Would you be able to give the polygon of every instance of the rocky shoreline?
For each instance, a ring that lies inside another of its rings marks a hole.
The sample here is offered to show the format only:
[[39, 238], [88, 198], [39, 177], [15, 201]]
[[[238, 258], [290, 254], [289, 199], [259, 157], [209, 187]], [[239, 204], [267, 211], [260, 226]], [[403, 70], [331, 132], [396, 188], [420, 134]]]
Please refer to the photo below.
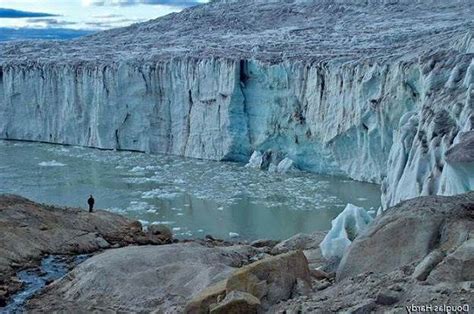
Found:
[[25, 269], [37, 267], [43, 258], [50, 255], [77, 255], [97, 252], [105, 249], [121, 247], [129, 245], [163, 244], [171, 242], [170, 236], [154, 231], [144, 232], [140, 223], [105, 211], [98, 211], [91, 213], [75, 208], [61, 208], [35, 203], [19, 196], [11, 195], [2, 195], [0, 199], [0, 237], [2, 241], [0, 245], [0, 306], [4, 306], [10, 295], [21, 289], [21, 284], [15, 276], [17, 272]]
[[3, 240], [0, 245], [0, 310], [21, 287], [21, 283], [15, 276], [19, 271], [37, 266], [45, 256], [91, 254], [90, 258], [81, 263], [60, 279], [50, 283], [26, 305], [26, 312], [60, 312], [65, 311], [90, 312], [219, 313], [300, 313], [338, 312], [365, 313], [377, 312], [406, 313], [407, 307], [414, 306], [456, 306], [465, 311], [474, 307], [474, 191], [463, 195], [448, 197], [423, 197], [404, 202], [378, 216], [351, 244], [340, 261], [323, 259], [319, 245], [327, 233], [299, 234], [283, 241], [260, 240], [249, 243], [231, 243], [208, 236], [203, 240], [183, 241], [173, 240], [170, 231], [159, 225], [144, 231], [139, 223], [111, 213], [100, 211], [90, 214], [79, 209], [61, 208], [38, 204], [17, 196], [8, 195], [0, 196], [0, 236]]

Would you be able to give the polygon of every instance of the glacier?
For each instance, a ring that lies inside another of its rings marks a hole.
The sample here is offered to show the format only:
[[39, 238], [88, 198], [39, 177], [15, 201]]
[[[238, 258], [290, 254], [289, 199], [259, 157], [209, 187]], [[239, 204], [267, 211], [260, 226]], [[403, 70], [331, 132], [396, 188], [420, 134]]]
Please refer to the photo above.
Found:
[[[354, 1], [343, 0], [305, 1], [277, 1], [245, 0], [241, 1], [215, 1], [147, 22], [70, 41], [15, 42], [0, 44], [0, 138], [58, 143], [111, 149], [170, 154], [203, 159], [247, 162], [253, 152], [272, 152], [272, 157], [303, 170], [381, 184], [383, 208], [387, 208], [409, 198], [434, 194], [451, 195], [474, 190], [473, 130], [474, 126], [474, 73], [473, 4], [469, 1]], [[277, 171], [278, 164], [269, 163], [273, 170]]]

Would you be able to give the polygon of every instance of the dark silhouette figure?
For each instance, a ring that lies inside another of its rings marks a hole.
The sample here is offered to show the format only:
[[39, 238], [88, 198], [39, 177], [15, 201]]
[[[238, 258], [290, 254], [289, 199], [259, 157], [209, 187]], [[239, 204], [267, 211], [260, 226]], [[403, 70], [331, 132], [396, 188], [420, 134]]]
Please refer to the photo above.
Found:
[[89, 212], [92, 213], [93, 211], [93, 209], [95, 201], [92, 195], [91, 194], [87, 202], [89, 206]]

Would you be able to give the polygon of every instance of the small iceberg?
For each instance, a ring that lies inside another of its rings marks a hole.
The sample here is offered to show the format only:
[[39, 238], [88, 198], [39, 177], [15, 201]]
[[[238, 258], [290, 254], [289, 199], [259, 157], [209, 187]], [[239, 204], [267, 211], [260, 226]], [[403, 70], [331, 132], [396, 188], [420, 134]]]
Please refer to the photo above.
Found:
[[248, 163], [244, 166], [248, 168], [253, 168], [260, 169], [262, 165], [263, 161], [263, 155], [262, 153], [258, 151], [254, 151], [251, 156]]
[[135, 173], [141, 173], [145, 171], [145, 168], [144, 167], [136, 166], [130, 170], [130, 172]]
[[356, 237], [359, 234], [372, 222], [373, 218], [369, 215], [365, 209], [348, 203], [346, 207], [331, 223], [332, 227], [320, 245], [321, 250], [324, 257], [329, 260], [334, 258], [341, 259], [349, 246]]
[[276, 169], [278, 173], [286, 173], [291, 171], [294, 170], [294, 162], [290, 158], [286, 157], [278, 164], [277, 169]]
[[229, 237], [232, 238], [236, 238], [240, 237], [240, 234], [233, 232], [229, 232]]
[[254, 151], [245, 167], [257, 169], [266, 170], [271, 173], [286, 173], [290, 171], [295, 169], [293, 160], [287, 157], [282, 159], [281, 153], [275, 152], [269, 150], [263, 153], [259, 151]]
[[47, 161], [41, 162], [37, 165], [44, 167], [62, 167], [66, 166], [65, 164], [55, 161], [57, 160], [53, 160], [51, 161]]
[[146, 202], [140, 201], [131, 201], [129, 206], [125, 209], [128, 211], [149, 211], [156, 212], [156, 207]]

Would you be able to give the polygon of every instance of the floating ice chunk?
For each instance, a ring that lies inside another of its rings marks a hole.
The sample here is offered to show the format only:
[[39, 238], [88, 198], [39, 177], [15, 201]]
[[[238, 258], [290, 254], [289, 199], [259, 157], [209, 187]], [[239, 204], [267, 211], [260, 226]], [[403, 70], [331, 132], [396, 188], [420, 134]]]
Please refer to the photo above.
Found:
[[53, 152], [57, 152], [66, 153], [70, 151], [70, 150], [66, 148], [62, 148], [52, 147], [54, 148], [49, 148], [48, 151]]
[[148, 202], [131, 201], [129, 207], [128, 205], [127, 210], [132, 211], [146, 211], [155, 209], [155, 207], [154, 206], [147, 203]]
[[229, 237], [232, 238], [236, 238], [240, 237], [240, 234], [233, 232], [229, 232]]
[[348, 204], [342, 213], [337, 216], [332, 222], [332, 228], [321, 243], [320, 246], [323, 256], [327, 259], [337, 258], [340, 259], [344, 254], [347, 248], [359, 233], [367, 227], [367, 225], [374, 219], [363, 208]]
[[140, 172], [144, 172], [145, 170], [145, 168], [138, 166], [137, 166], [133, 168], [129, 171], [135, 173]]
[[383, 212], [383, 208], [381, 207], [379, 207], [377, 211], [377, 212], [376, 216], [380, 216]]
[[277, 172], [280, 173], [286, 173], [294, 169], [294, 162], [290, 158], [286, 157], [278, 164], [277, 168]]
[[111, 208], [107, 208], [106, 210], [111, 212], [120, 213], [124, 211], [122, 208], [114, 207], [109, 207]]
[[262, 165], [263, 161], [263, 154], [259, 151], [254, 151], [245, 167], [251, 168], [255, 168], [260, 169]]
[[37, 165], [44, 167], [62, 167], [66, 166], [65, 164], [58, 162], [55, 160], [51, 160], [53, 161], [41, 162]]
[[173, 221], [155, 221], [150, 224], [152, 225], [171, 225], [177, 223]]
[[272, 173], [276, 173], [278, 171], [277, 168], [278, 168], [277, 165], [276, 165], [273, 163], [271, 163], [268, 168], [268, 172]]
[[160, 199], [166, 199], [171, 200], [176, 198], [180, 196], [181, 195], [180, 193], [172, 192], [170, 193], [164, 193], [160, 195], [159, 196]]
[[151, 199], [155, 198], [160, 199], [173, 199], [177, 198], [180, 194], [179, 193], [171, 192], [167, 192], [160, 189], [152, 189], [154, 190], [144, 192], [142, 193], [141, 198], [146, 199]]
[[123, 180], [127, 183], [134, 184], [143, 184], [148, 182], [148, 179], [143, 177], [132, 177], [130, 178], [126, 178]]

